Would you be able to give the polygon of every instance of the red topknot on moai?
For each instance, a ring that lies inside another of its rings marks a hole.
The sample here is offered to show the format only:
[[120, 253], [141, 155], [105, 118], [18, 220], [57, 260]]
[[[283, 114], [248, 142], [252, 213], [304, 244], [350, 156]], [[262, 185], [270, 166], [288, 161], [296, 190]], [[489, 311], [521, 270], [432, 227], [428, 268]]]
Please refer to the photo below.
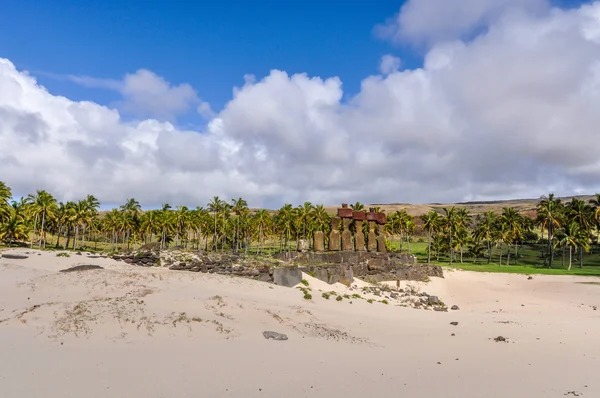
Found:
[[[365, 251], [365, 249], [373, 252], [378, 251], [386, 251], [385, 244], [384, 227], [387, 220], [384, 212], [376, 212], [374, 208], [370, 208], [368, 213], [363, 211], [354, 211], [344, 202], [341, 208], [337, 208], [337, 216], [332, 217], [332, 225], [329, 242], [329, 250], [332, 251]], [[369, 231], [366, 248], [365, 245], [365, 238], [363, 230], [363, 223], [366, 219], [368, 223]], [[339, 229], [340, 218], [342, 222], [341, 237]], [[350, 227], [354, 221], [354, 234]], [[376, 224], [378, 228], [379, 237], [376, 233]]]

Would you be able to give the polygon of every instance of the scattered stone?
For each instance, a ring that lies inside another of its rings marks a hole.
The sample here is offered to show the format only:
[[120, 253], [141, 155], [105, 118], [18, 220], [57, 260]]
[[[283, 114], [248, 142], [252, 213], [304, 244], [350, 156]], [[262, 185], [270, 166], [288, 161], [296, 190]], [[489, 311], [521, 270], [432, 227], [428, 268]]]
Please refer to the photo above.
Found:
[[451, 308], [451, 310], [457, 311], [455, 310], [460, 310], [460, 309], [457, 305], [453, 305]]
[[531, 280], [534, 278], [531, 276], [530, 276], [526, 279]]
[[9, 259], [26, 259], [29, 257], [25, 255], [23, 255], [6, 253], [2, 253], [2, 258]]
[[104, 269], [103, 267], [96, 265], [80, 265], [69, 268], [58, 271], [64, 273], [68, 272], [83, 271], [93, 270]]
[[495, 340], [493, 341], [498, 342], [507, 342], [507, 339], [506, 338], [502, 336], [499, 336], [493, 339]]
[[428, 296], [427, 301], [428, 305], [437, 305], [439, 302], [439, 300], [437, 296]]
[[288, 340], [288, 339], [287, 335], [284, 334], [271, 331], [263, 331], [263, 335], [265, 339], [271, 339], [281, 341]]
[[454, 337], [455, 335], [455, 333], [453, 333], [450, 335]]
[[568, 396], [570, 395], [573, 396], [582, 396], [583, 394], [583, 393], [575, 391], [569, 391], [563, 395]]
[[451, 324], [449, 325], [457, 326], [458, 324], [458, 322], [454, 321], [449, 323]]

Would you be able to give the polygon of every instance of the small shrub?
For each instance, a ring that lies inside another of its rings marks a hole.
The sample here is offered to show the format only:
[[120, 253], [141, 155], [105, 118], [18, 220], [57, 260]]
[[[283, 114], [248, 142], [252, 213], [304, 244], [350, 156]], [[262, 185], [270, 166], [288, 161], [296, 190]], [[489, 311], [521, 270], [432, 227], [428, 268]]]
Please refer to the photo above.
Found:
[[301, 283], [305, 286], [309, 286], [309, 282], [307, 280], [303, 279], [302, 278]]
[[350, 287], [351, 286], [351, 282], [349, 280], [343, 279], [344, 280], [340, 280], [339, 283], [340, 283], [346, 286], [346, 287]]
[[312, 295], [308, 293], [305, 293], [303, 297], [305, 298], [303, 299], [310, 300], [312, 299]]
[[359, 294], [355, 294], [357, 293], [353, 294], [352, 293], [352, 298], [356, 299], [360, 299], [363, 297]]
[[343, 297], [346, 299], [350, 299], [350, 296], [347, 294], [346, 293]]
[[366, 301], [370, 304], [374, 303], [373, 302], [373, 299], [369, 299]]
[[387, 305], [388, 304], [389, 304], [388, 300], [385, 299], [380, 302]]
[[343, 299], [343, 297], [341, 296], [337, 296], [336, 301], [342, 301]]
[[329, 298], [331, 294], [328, 292], [324, 292], [323, 294], [322, 292], [322, 297], [328, 300], [329, 300]]
[[57, 252], [56, 257], [70, 257], [70, 254], [66, 252], [60, 252], [62, 253], [58, 253]]

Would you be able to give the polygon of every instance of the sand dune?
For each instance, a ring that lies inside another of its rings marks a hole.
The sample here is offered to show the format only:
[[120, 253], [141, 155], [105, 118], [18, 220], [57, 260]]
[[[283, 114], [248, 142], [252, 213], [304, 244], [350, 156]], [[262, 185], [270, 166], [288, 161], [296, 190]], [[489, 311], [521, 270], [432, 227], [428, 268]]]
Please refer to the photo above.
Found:
[[[519, 275], [483, 274], [455, 271], [428, 283], [402, 282], [402, 286], [438, 295], [448, 305], [459, 305], [460, 311], [436, 312], [368, 302], [363, 299], [325, 300], [318, 291], [334, 290], [344, 295], [353, 292], [343, 285], [327, 285], [307, 276], [313, 299], [305, 300], [299, 289], [285, 288], [245, 279], [152, 268], [138, 268], [106, 259], [85, 256], [57, 257], [55, 253], [20, 249], [11, 252], [28, 255], [28, 259], [0, 259], [0, 336], [4, 354], [0, 366], [0, 397], [245, 397], [528, 397], [600, 396], [600, 384], [595, 376], [600, 360], [600, 312], [593, 306], [600, 306], [600, 286], [587, 278], [536, 276], [531, 280]], [[266, 340], [262, 331], [285, 333], [288, 341]], [[58, 272], [79, 265], [95, 265], [103, 268], [69, 272]], [[498, 336], [506, 337], [507, 342], [493, 341]]]

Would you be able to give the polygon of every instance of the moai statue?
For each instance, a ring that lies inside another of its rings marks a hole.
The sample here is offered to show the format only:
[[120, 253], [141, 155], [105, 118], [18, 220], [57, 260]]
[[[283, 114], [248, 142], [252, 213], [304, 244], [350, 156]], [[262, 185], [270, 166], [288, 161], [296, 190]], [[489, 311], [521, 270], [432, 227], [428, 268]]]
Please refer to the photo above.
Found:
[[369, 252], [373, 252], [377, 251], [377, 239], [375, 231], [376, 227], [377, 217], [374, 208], [369, 208], [369, 212], [365, 214], [368, 224], [368, 231], [369, 229], [367, 240], [367, 249]]
[[340, 218], [338, 217], [332, 217], [331, 222], [331, 231], [329, 237], [329, 243], [328, 247], [329, 251], [340, 251], [340, 234], [339, 230]]
[[365, 251], [365, 237], [362, 229], [364, 220], [366, 219], [366, 212], [353, 212], [353, 217], [355, 225], [355, 230], [354, 243], [356, 251]]
[[343, 225], [343, 229], [341, 235], [341, 249], [344, 251], [353, 251], [354, 247], [352, 239], [352, 234], [350, 230], [350, 225], [352, 221], [353, 213], [352, 209], [348, 207], [346, 203], [342, 204], [342, 208], [338, 208], [338, 216], [342, 218]]
[[313, 247], [314, 251], [318, 252], [322, 252], [325, 250], [324, 239], [324, 233], [321, 231], [317, 231], [314, 233], [313, 242]]
[[377, 251], [380, 252], [387, 252], [386, 245], [385, 246], [386, 241], [385, 236], [385, 225], [387, 221], [387, 218], [384, 213], [376, 213], [377, 215], [378, 230], [377, 245]]
[[350, 226], [353, 218], [343, 218], [342, 220], [343, 226], [343, 230], [341, 235], [342, 251], [354, 251], [354, 246], [352, 238], [352, 233], [350, 230]]
[[297, 251], [300, 252], [308, 252], [310, 248], [309, 241], [306, 239], [299, 239], [297, 243]]
[[385, 225], [378, 224], [377, 248], [377, 252], [385, 252], [387, 251], [386, 246], [385, 229], [384, 231]]

